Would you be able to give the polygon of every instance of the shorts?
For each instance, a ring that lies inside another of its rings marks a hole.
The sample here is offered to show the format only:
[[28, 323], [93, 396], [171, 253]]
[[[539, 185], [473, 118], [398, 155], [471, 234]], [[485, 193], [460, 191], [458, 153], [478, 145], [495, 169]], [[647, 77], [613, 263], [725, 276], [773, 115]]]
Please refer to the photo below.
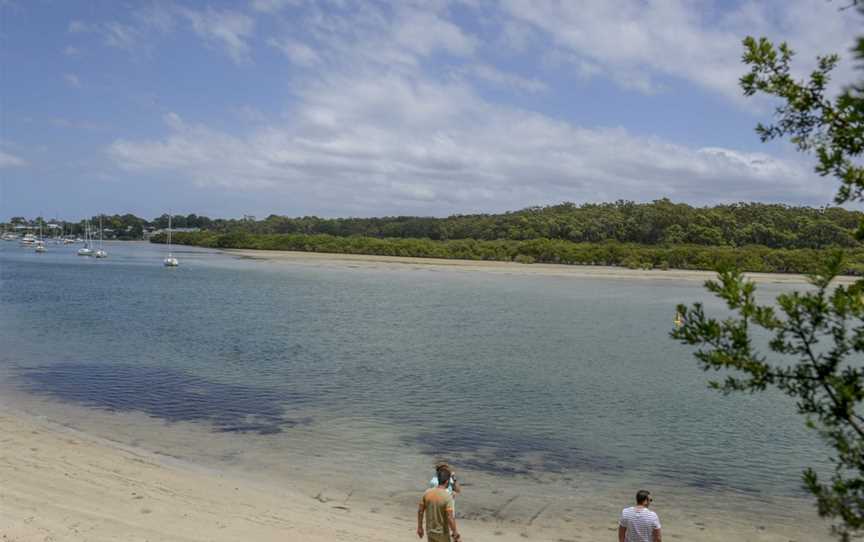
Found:
[[427, 533], [428, 538], [428, 542], [451, 542], [450, 538], [449, 533]]

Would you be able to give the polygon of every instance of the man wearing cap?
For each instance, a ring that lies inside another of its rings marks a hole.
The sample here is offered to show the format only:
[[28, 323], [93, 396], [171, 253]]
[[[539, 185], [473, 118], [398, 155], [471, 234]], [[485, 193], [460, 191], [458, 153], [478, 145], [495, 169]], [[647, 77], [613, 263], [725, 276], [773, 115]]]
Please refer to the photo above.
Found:
[[453, 498], [447, 490], [451, 476], [449, 469], [442, 467], [437, 470], [438, 485], [434, 488], [427, 489], [424, 493], [419, 504], [417, 524], [417, 533], [419, 538], [423, 538], [424, 534], [423, 520], [425, 515], [425, 533], [428, 537], [428, 542], [451, 542], [451, 534], [453, 542], [460, 542], [461, 536], [457, 530], [454, 512], [454, 503]]

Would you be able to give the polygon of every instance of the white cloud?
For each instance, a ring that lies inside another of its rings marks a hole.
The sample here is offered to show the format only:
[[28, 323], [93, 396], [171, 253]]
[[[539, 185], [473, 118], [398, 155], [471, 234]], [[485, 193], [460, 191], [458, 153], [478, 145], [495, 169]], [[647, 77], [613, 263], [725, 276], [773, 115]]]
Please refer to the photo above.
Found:
[[[110, 21], [102, 23], [85, 23], [81, 21], [74, 20], [69, 25], [68, 29], [70, 33], [80, 34], [83, 33], [92, 33], [101, 36], [105, 44], [111, 47], [135, 52], [140, 46], [144, 34], [141, 29], [134, 26], [125, 24], [115, 21]], [[75, 47], [68, 46], [63, 52], [69, 56], [73, 56], [79, 52]]]
[[[538, 39], [549, 51], [540, 70], [571, 69], [583, 78], [607, 77], [624, 87], [644, 93], [662, 92], [677, 77], [738, 101], [741, 29], [788, 29], [808, 47], [839, 42], [835, 36], [820, 44], [817, 35], [750, 1], [728, 12], [697, 9], [712, 3], [623, 1], [617, 4], [511, 0], [494, 17], [496, 25], [471, 35], [455, 24], [445, 3], [385, 3], [308, 6], [277, 35], [258, 40], [280, 50], [293, 64], [314, 69], [291, 71], [294, 96], [285, 96], [289, 111], [279, 116], [247, 106], [231, 109], [243, 127], [230, 130], [172, 113], [165, 116], [166, 133], [162, 138], [118, 138], [108, 148], [109, 157], [129, 171], [161, 172], [202, 185], [261, 191], [267, 199], [289, 198], [299, 207], [338, 209], [347, 214], [380, 214], [390, 212], [442, 213], [515, 208], [564, 200], [584, 201], [669, 198], [696, 203], [751, 200], [820, 204], [831, 202], [834, 185], [818, 179], [805, 162], [736, 149], [675, 143], [617, 128], [583, 126], [500, 103], [485, 102], [475, 87], [480, 83], [528, 93], [548, 92], [547, 82], [518, 74], [506, 63], [491, 63], [502, 44], [537, 59]], [[177, 9], [176, 13], [204, 40], [225, 50], [236, 63], [250, 61], [255, 20], [235, 11]], [[252, 2], [252, 9], [268, 14], [287, 6], [285, 2]], [[801, 9], [801, 0], [795, 0], [789, 10]], [[847, 28], [827, 26], [840, 35]]]
[[167, 33], [173, 31], [176, 25], [176, 17], [177, 11], [175, 7], [170, 4], [154, 3], [142, 7], [133, 12], [133, 17], [138, 24], [140, 26], [150, 30], [154, 30], [163, 33]]
[[458, 60], [474, 56], [481, 42], [446, 17], [446, 3], [429, 1], [411, 2], [406, 1], [394, 3], [368, 2], [335, 2], [327, 4], [325, 8], [313, 3], [292, 20], [292, 26], [285, 35], [273, 37], [267, 43], [278, 48], [297, 64], [305, 66], [326, 64], [352, 70], [371, 69], [390, 71], [415, 71], [425, 62], [434, 63], [436, 55], [445, 55]]
[[274, 13], [282, 10], [290, 6], [294, 7], [301, 4], [303, 0], [252, 0], [251, 4], [254, 11], [266, 13]]
[[16, 156], [4, 151], [0, 150], [0, 168], [17, 167], [26, 165], [26, 162], [22, 159]]
[[246, 40], [253, 34], [255, 22], [251, 17], [241, 13], [227, 10], [221, 11], [209, 8], [205, 11], [196, 11], [184, 8], [183, 13], [190, 22], [195, 33], [206, 41], [217, 44], [225, 50], [235, 63], [240, 64], [250, 62], [250, 48]]
[[81, 88], [82, 85], [79, 77], [72, 73], [67, 73], [63, 75], [64, 81], [70, 86], [76, 88]]
[[422, 55], [428, 55], [437, 51], [444, 51], [456, 55], [469, 55], [474, 51], [476, 44], [475, 39], [466, 35], [459, 27], [431, 12], [415, 11], [403, 13], [394, 31], [395, 43], [409, 50]]
[[71, 46], [66, 46], [62, 51], [65, 56], [73, 57], [80, 56], [82, 51], [78, 48]]
[[482, 80], [496, 85], [513, 89], [521, 92], [536, 93], [547, 91], [549, 87], [543, 82], [534, 78], [526, 78], [515, 74], [502, 71], [488, 64], [479, 64], [468, 69], [468, 73]]
[[445, 213], [475, 209], [508, 209], [541, 202], [630, 199], [645, 200], [663, 197], [700, 203], [747, 200], [775, 200], [779, 192], [788, 201], [822, 204], [831, 201], [831, 183], [818, 183], [806, 165], [733, 149], [688, 147], [649, 137], [638, 137], [623, 129], [585, 128], [537, 114], [484, 102], [463, 83], [435, 83], [392, 74], [385, 77], [332, 77], [306, 86], [298, 92], [299, 103], [288, 121], [262, 126], [242, 134], [230, 134], [199, 124], [190, 124], [173, 115], [166, 119], [172, 131], [164, 138], [143, 141], [119, 140], [110, 145], [109, 154], [124, 168], [143, 171], [162, 170], [186, 177], [201, 185], [251, 189], [267, 188], [268, 197], [291, 196], [298, 204], [331, 206], [352, 213], [377, 214], [390, 211]]
[[128, 50], [134, 50], [141, 35], [139, 30], [132, 26], [123, 24], [116, 22], [109, 22], [104, 24], [103, 29], [103, 34], [106, 44], [112, 47]]
[[306, 44], [287, 38], [280, 39], [270, 38], [267, 43], [279, 50], [284, 54], [295, 64], [306, 67], [312, 66], [321, 62], [322, 59], [318, 53]]
[[[837, 3], [800, 0], [743, 1], [730, 9], [713, 2], [622, 0], [618, 2], [595, 2], [587, 0], [505, 0], [504, 7], [513, 18], [542, 32], [562, 50], [578, 61], [602, 67], [602, 72], [624, 87], [650, 92], [657, 91], [657, 78], [670, 77], [681, 78], [736, 100], [742, 96], [737, 82], [745, 70], [740, 61], [742, 51], [741, 40], [747, 35], [765, 35], [773, 39], [786, 39], [799, 51], [801, 61], [812, 68], [816, 55], [831, 52], [846, 53], [859, 29], [857, 14], [840, 11]], [[849, 82], [853, 74], [850, 62], [838, 72], [838, 82]]]

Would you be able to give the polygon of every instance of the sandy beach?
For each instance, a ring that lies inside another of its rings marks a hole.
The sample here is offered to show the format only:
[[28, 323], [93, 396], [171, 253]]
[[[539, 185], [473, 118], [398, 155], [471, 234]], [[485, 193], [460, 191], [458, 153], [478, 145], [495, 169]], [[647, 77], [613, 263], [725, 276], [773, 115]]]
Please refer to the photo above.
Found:
[[[360, 540], [392, 542], [416, 539], [414, 517], [415, 495], [404, 495], [396, 501], [351, 499], [352, 495], [327, 490], [311, 495], [301, 488], [274, 487], [83, 433], [44, 418], [1, 407], [0, 412], [0, 530], [3, 542], [122, 541], [309, 541]], [[458, 520], [465, 541], [496, 541], [535, 540], [563, 542], [615, 539], [616, 510], [603, 510], [589, 494], [567, 499], [572, 515], [561, 522], [545, 523], [539, 514], [518, 521], [494, 514]], [[660, 510], [667, 540], [782, 542], [830, 539], [823, 524], [813, 523], [803, 528], [766, 518], [767, 523], [754, 525], [745, 517], [718, 518], [695, 514], [682, 502]]]
[[[716, 272], [672, 269], [668, 270], [650, 270], [605, 266], [585, 266], [554, 264], [523, 264], [511, 262], [365, 255], [263, 250], [231, 249], [224, 252], [238, 256], [274, 262], [301, 265], [320, 265], [373, 268], [412, 267], [435, 270], [451, 270], [505, 274], [584, 278], [683, 281], [703, 282], [716, 277]], [[800, 274], [756, 273], [745, 273], [746, 278], [757, 283], [792, 284], [807, 284], [807, 277]], [[837, 284], [852, 284], [857, 277], [843, 276], [836, 279]]]
[[[3, 435], [0, 456], [0, 529], [3, 541], [256, 541], [411, 540], [413, 525], [410, 517], [396, 517], [324, 495], [313, 498], [288, 488], [280, 490], [230, 478], [198, 466], [171, 461], [158, 455], [103, 440], [19, 413], [0, 409], [0, 431]], [[466, 525], [466, 536], [473, 540], [483, 539], [475, 527]], [[518, 536], [495, 536], [496, 540], [516, 540]]]

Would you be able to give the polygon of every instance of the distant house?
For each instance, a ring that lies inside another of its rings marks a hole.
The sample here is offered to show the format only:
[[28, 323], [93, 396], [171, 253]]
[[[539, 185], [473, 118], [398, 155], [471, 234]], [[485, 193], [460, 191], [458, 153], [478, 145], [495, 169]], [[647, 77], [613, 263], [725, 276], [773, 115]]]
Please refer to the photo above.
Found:
[[[143, 237], [145, 240], [150, 238], [155, 235], [162, 234], [167, 234], [168, 229], [159, 229], [147, 228], [143, 233]], [[181, 233], [196, 232], [200, 231], [200, 228], [171, 228], [172, 233]]]

